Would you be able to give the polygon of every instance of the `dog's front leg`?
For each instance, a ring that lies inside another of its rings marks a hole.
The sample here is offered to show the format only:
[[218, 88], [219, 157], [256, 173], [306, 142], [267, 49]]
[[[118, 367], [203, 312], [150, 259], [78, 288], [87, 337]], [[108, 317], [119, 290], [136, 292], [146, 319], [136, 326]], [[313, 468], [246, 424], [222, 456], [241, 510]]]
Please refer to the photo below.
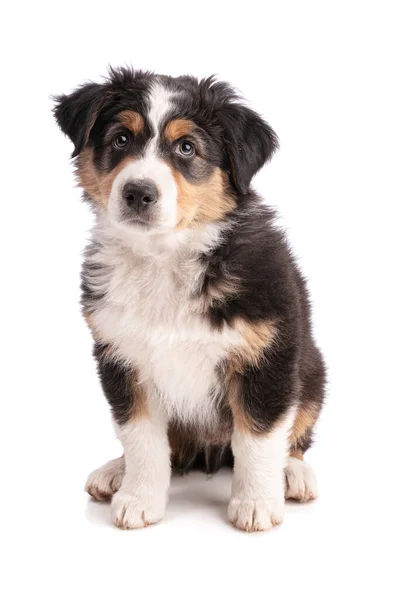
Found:
[[228, 518], [236, 527], [248, 531], [267, 530], [283, 521], [285, 508], [284, 472], [289, 452], [289, 434], [294, 420], [299, 388], [295, 365], [295, 358], [292, 350], [272, 345], [261, 356], [261, 360], [248, 368], [245, 355], [244, 364], [238, 363], [234, 364], [235, 370], [230, 377], [228, 388], [229, 400], [233, 413], [234, 428], [231, 443], [234, 459], [234, 469], [231, 498], [228, 510]]
[[283, 521], [285, 508], [284, 495], [284, 469], [288, 455], [288, 440], [289, 430], [292, 424], [293, 412], [275, 425], [270, 433], [260, 434], [235, 426], [232, 438], [232, 448], [234, 456], [234, 469], [231, 498], [228, 511], [229, 520], [238, 528], [248, 531], [267, 530]]
[[[170, 451], [167, 433], [167, 421], [148, 386], [141, 383], [138, 370], [122, 363], [117, 359], [109, 345], [95, 343], [95, 356], [97, 360], [100, 378], [105, 395], [111, 407], [116, 431], [124, 449], [124, 465], [119, 458], [120, 473], [116, 473], [116, 479], [121, 485], [112, 498], [112, 519], [115, 525], [122, 528], [140, 528], [159, 521], [164, 515], [171, 475], [170, 458]], [[91, 484], [95, 478], [95, 473], [90, 476]], [[110, 492], [118, 487], [110, 485]]]
[[116, 425], [116, 430], [124, 449], [125, 465], [125, 474], [120, 490], [112, 497], [112, 519], [114, 524], [120, 528], [129, 529], [140, 528], [158, 522], [164, 516], [171, 473], [169, 444], [167, 434], [167, 423], [163, 416], [148, 407], [148, 411], [131, 419], [125, 425]]

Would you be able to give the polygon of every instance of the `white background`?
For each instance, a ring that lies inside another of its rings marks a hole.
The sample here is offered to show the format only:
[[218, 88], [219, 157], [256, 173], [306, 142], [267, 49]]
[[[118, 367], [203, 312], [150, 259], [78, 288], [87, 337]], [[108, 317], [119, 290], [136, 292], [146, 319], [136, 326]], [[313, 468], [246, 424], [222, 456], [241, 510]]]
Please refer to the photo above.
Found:
[[[83, 2], [8, 2], [2, 10], [1, 41], [1, 333], [1, 493], [2, 598], [168, 598], [409, 598], [410, 480], [410, 238], [411, 56], [409, 3], [393, 1], [229, 2]], [[278, 210], [311, 285], [316, 337], [328, 361], [330, 381], [326, 406], [317, 433], [317, 444], [307, 455], [319, 478], [321, 498], [310, 506], [288, 503], [285, 524], [269, 533], [247, 535], [233, 529], [226, 521], [231, 475], [223, 473], [208, 481], [202, 474], [172, 481], [169, 511], [163, 523], [142, 531], [118, 531], [110, 524], [109, 507], [89, 501], [82, 488], [89, 471], [120, 454], [91, 356], [91, 340], [78, 310], [80, 257], [92, 219], [75, 186], [69, 162], [71, 147], [52, 120], [50, 95], [69, 91], [81, 82], [104, 75], [108, 64], [133, 66], [176, 75], [186, 73], [204, 76], [214, 73], [232, 82], [273, 126], [281, 139], [281, 150], [254, 183]]]

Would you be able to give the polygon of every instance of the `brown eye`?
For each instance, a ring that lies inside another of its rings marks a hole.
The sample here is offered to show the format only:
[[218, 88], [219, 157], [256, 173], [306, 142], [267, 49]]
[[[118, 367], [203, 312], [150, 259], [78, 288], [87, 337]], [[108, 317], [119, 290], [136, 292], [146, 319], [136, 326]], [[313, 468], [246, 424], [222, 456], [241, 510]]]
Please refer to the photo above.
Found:
[[123, 133], [116, 136], [113, 141], [113, 148], [122, 150], [124, 149], [128, 146], [129, 142], [129, 136], [124, 133]]
[[190, 142], [186, 140], [183, 140], [183, 141], [179, 143], [176, 149], [176, 153], [184, 157], [190, 157], [194, 156], [195, 152], [195, 150], [194, 145]]

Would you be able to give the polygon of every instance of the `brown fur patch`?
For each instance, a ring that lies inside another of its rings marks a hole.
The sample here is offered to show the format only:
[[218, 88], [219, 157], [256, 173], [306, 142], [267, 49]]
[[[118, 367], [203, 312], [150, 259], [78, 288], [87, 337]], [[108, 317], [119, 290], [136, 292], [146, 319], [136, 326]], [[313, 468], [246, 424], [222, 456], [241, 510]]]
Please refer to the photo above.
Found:
[[241, 288], [241, 284], [239, 279], [228, 273], [219, 280], [208, 282], [205, 287], [201, 291], [201, 295], [196, 300], [199, 312], [204, 313], [208, 311], [212, 307], [216, 305], [222, 305], [229, 301], [230, 298], [233, 298], [239, 294]]
[[173, 457], [182, 461], [185, 454], [191, 452], [193, 448], [201, 449], [210, 446], [224, 446], [230, 443], [232, 432], [232, 420], [228, 410], [227, 414], [223, 414], [218, 428], [207, 429], [206, 427], [196, 427], [188, 425], [175, 424], [173, 423], [169, 426], [168, 433], [169, 442]]
[[169, 426], [168, 433], [173, 469], [181, 473], [187, 472], [197, 460], [203, 461], [203, 468], [208, 472], [212, 472], [221, 465], [221, 461], [227, 460], [226, 454], [230, 444], [233, 427], [232, 413], [226, 404], [220, 415], [219, 423], [218, 427], [207, 428], [207, 427], [188, 425], [173, 423]]
[[142, 116], [138, 112], [127, 110], [119, 113], [118, 118], [121, 123], [135, 135], [142, 132], [144, 128], [144, 121]]
[[251, 418], [245, 413], [242, 407], [242, 394], [240, 377], [238, 373], [232, 371], [227, 379], [227, 396], [229, 405], [232, 411], [235, 428], [243, 432], [252, 432], [256, 429]]
[[177, 201], [178, 205], [178, 222], [177, 229], [182, 229], [186, 226], [221, 220], [235, 207], [235, 202], [228, 192], [227, 175], [220, 168], [215, 168], [209, 179], [205, 182], [195, 184], [188, 182], [180, 172], [171, 167], [172, 173], [177, 185], [178, 193]]
[[236, 317], [233, 322], [232, 327], [240, 334], [243, 339], [243, 344], [231, 351], [230, 356], [231, 367], [237, 372], [242, 372], [245, 366], [252, 365], [257, 367], [264, 356], [264, 350], [274, 343], [276, 338], [277, 332], [274, 321], [270, 320], [255, 322], [249, 322], [240, 317]]
[[242, 405], [241, 375], [246, 367], [251, 365], [257, 367], [264, 358], [264, 352], [271, 344], [275, 342], [277, 332], [274, 321], [270, 320], [257, 322], [249, 322], [240, 317], [236, 317], [232, 326], [242, 337], [244, 341], [243, 345], [232, 350], [229, 355], [226, 376], [226, 382], [228, 401], [233, 414], [235, 426], [242, 431], [246, 431], [254, 433], [260, 433], [250, 417], [244, 411]]
[[315, 406], [308, 404], [300, 406], [297, 412], [289, 439], [290, 441], [290, 446], [297, 451], [298, 441], [299, 439], [304, 437], [314, 425], [318, 417], [319, 411]]
[[296, 459], [304, 461], [304, 456], [302, 452], [303, 451], [297, 450], [294, 450], [290, 451], [290, 457], [296, 458]]
[[185, 456], [187, 447], [191, 444], [191, 440], [185, 431], [180, 428], [171, 426], [168, 430], [168, 438], [171, 451], [172, 460], [178, 462], [182, 462]]
[[76, 176], [78, 183], [94, 201], [100, 204], [105, 208], [107, 208], [109, 198], [113, 182], [115, 178], [128, 163], [132, 161], [131, 157], [125, 157], [109, 174], [100, 173], [96, 168], [93, 161], [94, 153], [93, 148], [85, 148], [78, 157], [76, 163]]
[[188, 135], [195, 129], [195, 124], [191, 120], [181, 119], [175, 119], [168, 122], [165, 128], [164, 134], [166, 139], [171, 142], [172, 142], [186, 135]]
[[130, 382], [133, 399], [133, 407], [129, 416], [129, 420], [137, 420], [143, 418], [149, 418], [147, 403], [147, 395], [144, 386], [138, 383], [138, 373], [136, 372], [134, 378]]

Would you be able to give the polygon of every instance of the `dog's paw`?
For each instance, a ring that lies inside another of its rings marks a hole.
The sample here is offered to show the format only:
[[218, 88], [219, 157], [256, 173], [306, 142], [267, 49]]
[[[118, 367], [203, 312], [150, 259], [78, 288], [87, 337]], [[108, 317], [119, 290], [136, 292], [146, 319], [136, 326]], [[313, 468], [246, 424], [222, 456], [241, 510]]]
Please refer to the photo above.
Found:
[[313, 470], [308, 464], [303, 461], [293, 457], [289, 457], [287, 465], [285, 469], [285, 495], [286, 499], [295, 499], [304, 502], [317, 498], [318, 494], [318, 489], [315, 475]]
[[112, 522], [121, 529], [136, 529], [146, 527], [159, 521], [163, 518], [165, 511], [165, 502], [160, 501], [144, 500], [141, 495], [137, 496], [120, 491], [113, 496], [111, 507]]
[[121, 486], [124, 475], [125, 466], [124, 457], [121, 457], [110, 461], [90, 474], [85, 485], [85, 490], [95, 499], [99, 501], [106, 501], [110, 499], [114, 493], [118, 491]]
[[230, 500], [228, 511], [228, 517], [231, 523], [238, 528], [250, 532], [261, 531], [268, 530], [282, 522], [284, 518], [285, 509], [283, 500], [269, 499], [251, 500], [239, 499], [235, 497]]

